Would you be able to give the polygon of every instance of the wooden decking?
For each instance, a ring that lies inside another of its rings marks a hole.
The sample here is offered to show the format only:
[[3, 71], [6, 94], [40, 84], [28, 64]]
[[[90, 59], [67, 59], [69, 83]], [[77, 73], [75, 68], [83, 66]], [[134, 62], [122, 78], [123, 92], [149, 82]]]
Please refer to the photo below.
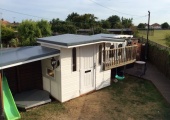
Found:
[[137, 47], [136, 45], [132, 46], [128, 46], [114, 49], [104, 50], [103, 53], [103, 59], [104, 57], [103, 64], [103, 68], [104, 70], [108, 70], [114, 68], [126, 65], [132, 63], [136, 61]]

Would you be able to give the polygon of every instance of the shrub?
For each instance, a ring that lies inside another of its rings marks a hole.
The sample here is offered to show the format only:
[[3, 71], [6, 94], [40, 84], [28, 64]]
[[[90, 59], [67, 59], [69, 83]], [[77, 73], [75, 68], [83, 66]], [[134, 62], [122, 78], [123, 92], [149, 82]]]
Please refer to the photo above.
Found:
[[165, 39], [167, 46], [170, 47], [170, 34], [166, 34], [164, 39]]

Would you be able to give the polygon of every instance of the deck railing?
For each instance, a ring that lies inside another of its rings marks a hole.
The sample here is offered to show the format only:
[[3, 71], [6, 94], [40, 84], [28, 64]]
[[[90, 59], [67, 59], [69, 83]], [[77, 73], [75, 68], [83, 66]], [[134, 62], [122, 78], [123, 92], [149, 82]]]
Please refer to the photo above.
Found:
[[136, 45], [132, 46], [128, 46], [114, 49], [104, 50], [103, 53], [103, 68], [104, 70], [108, 70], [114, 68], [126, 65], [132, 63], [136, 61], [137, 47]]

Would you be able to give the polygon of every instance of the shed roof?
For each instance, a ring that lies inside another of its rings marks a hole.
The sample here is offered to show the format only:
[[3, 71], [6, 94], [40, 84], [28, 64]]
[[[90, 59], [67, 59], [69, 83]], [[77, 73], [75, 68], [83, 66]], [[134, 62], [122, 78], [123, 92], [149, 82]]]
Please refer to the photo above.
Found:
[[127, 31], [131, 32], [133, 31], [129, 28], [126, 28], [122, 29], [105, 29], [108, 31], [114, 31], [112, 32], [116, 31], [114, 32], [119, 31]]
[[37, 41], [41, 43], [43, 42], [44, 43], [49, 43], [59, 45], [65, 47], [73, 46], [78, 45], [82, 45], [83, 47], [83, 44], [86, 44], [99, 42], [106, 41], [119, 42], [123, 42], [126, 40], [122, 39], [118, 39], [113, 37], [116, 35], [112, 34], [100, 34], [94, 35], [88, 36], [90, 35], [85, 35], [69, 34], [62, 34], [64, 35], [53, 36], [41, 38], [38, 38]]
[[8, 68], [10, 67], [19, 65], [24, 64], [26, 63], [35, 61], [51, 57], [56, 55], [60, 53], [60, 51], [58, 50], [45, 47], [39, 46], [29, 46], [25, 47], [16, 48], [8, 49], [4, 49], [0, 50], [0, 70], [3, 69]]

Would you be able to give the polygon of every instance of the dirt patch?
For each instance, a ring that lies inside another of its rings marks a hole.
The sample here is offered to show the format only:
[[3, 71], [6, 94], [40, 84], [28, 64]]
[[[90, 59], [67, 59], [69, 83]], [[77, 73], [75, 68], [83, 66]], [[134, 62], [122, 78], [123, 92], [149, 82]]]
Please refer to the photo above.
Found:
[[107, 102], [111, 101], [111, 97], [109, 93], [105, 91], [99, 91], [77, 98], [75, 99], [77, 100], [72, 100], [65, 103], [64, 106], [66, 110], [66, 111], [59, 115], [58, 118], [60, 120], [95, 120], [106, 119], [108, 120], [113, 118], [105, 111], [106, 108], [109, 109], [107, 105], [110, 104]]

